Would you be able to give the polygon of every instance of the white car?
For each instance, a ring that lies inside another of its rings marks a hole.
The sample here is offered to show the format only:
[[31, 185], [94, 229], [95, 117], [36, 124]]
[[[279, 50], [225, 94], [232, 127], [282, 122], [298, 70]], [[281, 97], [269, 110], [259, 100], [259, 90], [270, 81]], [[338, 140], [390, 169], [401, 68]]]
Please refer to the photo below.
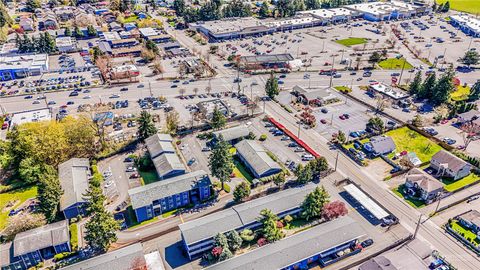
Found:
[[107, 188], [113, 185], [113, 181], [109, 181], [105, 183], [104, 188]]
[[314, 159], [313, 155], [309, 154], [306, 154], [302, 155], [302, 160], [305, 161], [309, 161]]
[[90, 99], [92, 97], [89, 95], [85, 96], [84, 95], [83, 99]]
[[135, 167], [131, 166], [127, 168], [126, 171], [127, 172], [136, 172], [137, 170]]

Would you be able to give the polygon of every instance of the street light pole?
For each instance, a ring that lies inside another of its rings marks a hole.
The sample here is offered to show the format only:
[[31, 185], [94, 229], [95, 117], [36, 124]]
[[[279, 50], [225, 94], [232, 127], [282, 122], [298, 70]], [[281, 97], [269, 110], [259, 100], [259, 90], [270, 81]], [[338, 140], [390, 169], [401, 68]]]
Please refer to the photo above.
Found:
[[330, 81], [329, 86], [332, 87], [333, 83], [333, 72], [334, 66], [335, 56], [333, 56], [332, 59], [332, 63], [330, 73]]
[[401, 85], [401, 81], [403, 74], [406, 63], [406, 58], [404, 58], [404, 60], [401, 72], [399, 77], [398, 84], [399, 85]]
[[337, 148], [336, 158], [335, 162], [335, 166], [334, 171], [338, 170], [337, 169], [338, 160], [339, 156], [339, 151]]
[[417, 222], [413, 237], [413, 239], [415, 239], [419, 229], [421, 222], [422, 214], [420, 214], [418, 222]]

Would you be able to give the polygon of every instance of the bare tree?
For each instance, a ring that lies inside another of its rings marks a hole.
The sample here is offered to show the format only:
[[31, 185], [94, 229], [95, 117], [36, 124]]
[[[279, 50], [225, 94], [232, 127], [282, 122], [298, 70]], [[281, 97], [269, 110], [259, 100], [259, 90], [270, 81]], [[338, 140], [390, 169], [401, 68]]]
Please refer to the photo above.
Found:
[[184, 96], [185, 92], [186, 94], [186, 89], [184, 88], [180, 88], [179, 91], [180, 95], [183, 96]]
[[472, 122], [470, 122], [463, 124], [461, 127], [462, 133], [462, 137], [464, 144], [464, 150], [466, 150], [470, 143], [475, 140], [476, 137], [480, 136], [480, 126], [477, 125]]
[[198, 94], [199, 90], [196, 86], [193, 90], [195, 96]]
[[381, 95], [379, 95], [375, 98], [376, 106], [375, 104], [376, 113], [383, 111], [388, 105], [389, 103], [388, 99], [387, 99]]

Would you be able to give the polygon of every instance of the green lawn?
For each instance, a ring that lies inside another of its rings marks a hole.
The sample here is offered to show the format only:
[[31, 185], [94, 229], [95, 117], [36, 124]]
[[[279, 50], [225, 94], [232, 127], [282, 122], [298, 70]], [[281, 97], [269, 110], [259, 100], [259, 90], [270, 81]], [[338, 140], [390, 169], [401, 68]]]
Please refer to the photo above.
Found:
[[451, 94], [451, 99], [455, 101], [467, 100], [465, 99], [467, 99], [469, 94], [470, 94], [470, 87], [468, 86], [464, 87], [462, 86], [458, 86], [457, 90]]
[[159, 180], [157, 175], [155, 171], [139, 171], [139, 173], [143, 180], [144, 185], [149, 185], [147, 184], [153, 183]]
[[72, 250], [76, 251], [78, 248], [78, 225], [75, 223], [73, 223], [69, 225], [70, 235], [70, 242], [72, 249]]
[[353, 90], [349, 87], [345, 86], [335, 86], [334, 89], [339, 90], [337, 91], [349, 93]]
[[144, 221], [139, 223], [136, 218], [135, 212], [134, 211], [131, 205], [129, 205], [125, 214], [125, 220], [129, 229], [136, 228], [154, 222], [158, 220], [157, 217], [147, 220]]
[[[352, 139], [349, 144], [344, 145], [345, 148], [347, 149], [355, 147], [352, 145], [354, 144]], [[359, 141], [363, 144], [365, 144], [367, 141], [368, 143], [370, 139], [368, 138], [366, 138]]]
[[407, 61], [403, 58], [398, 58], [400, 59], [394, 58], [388, 58], [388, 59], [381, 61], [378, 64], [381, 68], [386, 69], [402, 69], [405, 60], [405, 65], [404, 70], [413, 69], [413, 66]]
[[447, 179], [443, 179], [443, 183], [445, 184], [445, 190], [452, 192], [457, 190], [465, 186], [473, 183], [480, 180], [480, 176], [473, 173], [471, 173], [471, 174], [464, 178], [456, 181], [454, 181]]
[[234, 157], [234, 162], [235, 168], [234, 166], [233, 173], [234, 173], [236, 177], [242, 178], [250, 182], [252, 182], [252, 181], [254, 178], [247, 169], [244, 165], [238, 158]]
[[346, 46], [350, 46], [362, 44], [367, 43], [368, 39], [364, 38], [361, 38], [354, 37], [350, 38], [338, 40], [335, 40], [336, 43]]
[[470, 242], [471, 243], [475, 246], [477, 246], [480, 244], [480, 240], [477, 237], [477, 235], [467, 228], [463, 227], [457, 220], [452, 220], [450, 223], [450, 228], [455, 231], [461, 235], [466, 239], [471, 239]]
[[410, 205], [415, 208], [420, 208], [424, 206], [425, 206], [425, 203], [423, 201], [417, 200], [410, 198], [405, 198], [405, 197], [402, 192], [404, 184], [403, 186], [403, 184], [391, 190], [398, 196], [403, 199]]
[[[7, 223], [8, 215], [10, 209], [14, 209], [23, 203], [28, 199], [33, 198], [37, 196], [37, 186], [32, 186], [18, 189], [8, 192], [0, 194], [0, 231], [3, 230]], [[9, 202], [14, 202], [13, 208], [4, 209]]]
[[176, 209], [163, 213], [162, 214], [162, 218], [166, 218], [173, 215], [177, 213], [178, 209]]
[[[462, 11], [474, 14], [479, 14], [480, 12], [480, 0], [449, 0], [450, 5], [451, 9]], [[437, 0], [437, 4], [444, 3], [448, 0]]]
[[[404, 151], [415, 152], [416, 154], [422, 162], [430, 161], [431, 157], [435, 154], [442, 149], [442, 147], [420, 134], [415, 131], [411, 130], [407, 127], [403, 127], [395, 130], [388, 131], [385, 135], [392, 137], [393, 141], [395, 142], [396, 148], [397, 153]], [[394, 153], [392, 153], [387, 157], [392, 158]]]

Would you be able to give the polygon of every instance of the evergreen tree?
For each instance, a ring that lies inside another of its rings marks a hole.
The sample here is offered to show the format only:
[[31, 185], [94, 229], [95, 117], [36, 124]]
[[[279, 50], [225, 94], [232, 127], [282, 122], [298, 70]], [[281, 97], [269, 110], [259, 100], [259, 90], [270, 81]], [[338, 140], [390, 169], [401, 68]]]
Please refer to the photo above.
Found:
[[305, 167], [298, 172], [297, 179], [296, 181], [300, 184], [305, 184], [313, 180], [313, 172], [312, 168], [308, 163]]
[[232, 251], [231, 253], [230, 249], [226, 248], [227, 249], [223, 249], [221, 254], [220, 255], [218, 259], [219, 261], [223, 261], [231, 258], [233, 257]]
[[301, 206], [302, 210], [301, 214], [307, 221], [312, 218], [320, 217], [321, 216], [324, 205], [329, 202], [329, 198], [330, 198], [328, 193], [323, 186], [321, 188], [316, 186], [315, 190], [308, 194], [303, 202]]
[[273, 70], [270, 74], [270, 77], [267, 79], [265, 87], [265, 91], [268, 96], [273, 99], [279, 94], [278, 80], [274, 75]]
[[244, 181], [235, 187], [233, 194], [235, 203], [236, 202], [240, 202], [244, 199], [250, 196], [251, 191], [250, 186], [249, 184]]
[[149, 40], [147, 40], [145, 44], [145, 47], [149, 50], [153, 51], [155, 54], [158, 53], [159, 50], [157, 46], [153, 41]]
[[98, 35], [97, 30], [91, 25], [89, 25], [88, 24], [87, 29], [88, 36], [95, 37]]
[[267, 209], [263, 209], [260, 213], [261, 217], [260, 215], [259, 221], [262, 225], [262, 229], [261, 230], [263, 235], [268, 241], [269, 242], [274, 242], [283, 238], [285, 236], [284, 235], [280, 228], [277, 227], [278, 216], [274, 214], [271, 210]]
[[150, 113], [149, 114], [146, 110], [142, 110], [140, 115], [138, 133], [139, 131], [139, 137], [143, 140], [157, 133], [157, 129], [153, 123], [153, 119]]
[[264, 18], [268, 17], [270, 12], [269, 13], [268, 3], [265, 1], [264, 1], [261, 6], [259, 12], [259, 16], [263, 18]]
[[445, 103], [450, 99], [450, 95], [453, 91], [454, 90], [453, 79], [454, 74], [452, 71], [448, 71], [442, 75], [436, 84], [433, 90], [433, 94], [430, 97], [430, 101], [436, 106]]
[[34, 12], [35, 10], [36, 9], [41, 7], [40, 1], [38, 0], [27, 0], [26, 5], [25, 7], [28, 12]]
[[224, 190], [224, 182], [228, 181], [230, 180], [230, 176], [233, 170], [233, 164], [232, 157], [230, 151], [230, 144], [223, 140], [223, 136], [220, 135], [210, 155], [209, 160], [209, 165], [212, 175], [218, 178], [222, 185], [222, 190]]
[[40, 211], [44, 214], [48, 222], [52, 222], [56, 217], [59, 202], [61, 197], [63, 193], [58, 177], [54, 174], [45, 174], [40, 178], [40, 183], [38, 187], [38, 193], [39, 207]]
[[212, 113], [212, 117], [210, 122], [210, 126], [214, 129], [218, 129], [223, 128], [226, 124], [226, 118], [224, 114], [217, 108], [219, 107], [215, 107]]
[[315, 9], [319, 9], [321, 5], [320, 6], [320, 1], [318, 0], [305, 0], [306, 9], [311, 10]]
[[425, 98], [432, 97], [435, 85], [436, 85], [436, 76], [435, 71], [428, 76], [422, 85], [421, 90], [418, 94], [417, 94], [419, 98]]
[[272, 181], [274, 182], [276, 186], [281, 186], [286, 182], [286, 178], [284, 173], [282, 172], [274, 176], [273, 177]]
[[228, 240], [225, 234], [221, 233], [218, 233], [218, 234], [214, 236], [214, 246], [223, 248], [224, 249], [228, 249], [229, 247]]
[[480, 99], [480, 80], [479, 80], [471, 87], [470, 92], [468, 96], [468, 101], [472, 102]]
[[445, 13], [449, 11], [450, 9], [450, 4], [448, 0], [443, 6], [442, 11], [443, 12]]
[[65, 27], [64, 30], [64, 35], [67, 36], [72, 36], [72, 33], [70, 27]]
[[462, 63], [470, 67], [471, 65], [475, 65], [479, 63], [480, 59], [480, 56], [478, 52], [474, 50], [468, 50], [465, 54], [460, 60]]
[[421, 71], [418, 71], [415, 76], [413, 80], [410, 84], [409, 87], [409, 92], [411, 95], [415, 95], [419, 93], [421, 90], [422, 84]]
[[94, 250], [105, 252], [107, 251], [111, 244], [117, 240], [116, 231], [120, 229], [118, 222], [113, 218], [113, 215], [105, 210], [103, 210], [94, 214], [87, 222], [85, 226], [86, 232], [85, 239], [89, 246]]
[[74, 29], [74, 34], [76, 38], [79, 38], [83, 37], [83, 33], [77, 25]]
[[183, 0], [174, 0], [173, 4], [173, 8], [179, 16], [183, 16], [183, 15], [185, 11], [185, 1]]
[[241, 246], [243, 242], [243, 240], [240, 236], [238, 232], [236, 230], [232, 230], [226, 233], [226, 237], [228, 241], [228, 246], [231, 251], [235, 251], [239, 249]]

